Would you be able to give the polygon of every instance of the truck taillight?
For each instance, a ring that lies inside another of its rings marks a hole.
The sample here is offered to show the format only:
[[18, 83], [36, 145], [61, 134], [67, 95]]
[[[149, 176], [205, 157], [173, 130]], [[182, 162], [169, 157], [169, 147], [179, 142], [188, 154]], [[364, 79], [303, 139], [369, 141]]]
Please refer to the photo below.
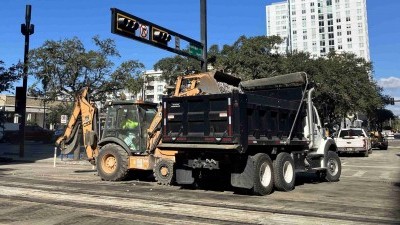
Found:
[[163, 102], [163, 114], [164, 112], [163, 117], [164, 115], [163, 122], [163, 132], [165, 136], [167, 133], [166, 125], [167, 119], [167, 111], [166, 102]]
[[228, 98], [228, 107], [227, 111], [228, 121], [228, 136], [232, 136], [232, 110], [231, 98]]
[[366, 148], [366, 139], [364, 139], [363, 142], [363, 148]]

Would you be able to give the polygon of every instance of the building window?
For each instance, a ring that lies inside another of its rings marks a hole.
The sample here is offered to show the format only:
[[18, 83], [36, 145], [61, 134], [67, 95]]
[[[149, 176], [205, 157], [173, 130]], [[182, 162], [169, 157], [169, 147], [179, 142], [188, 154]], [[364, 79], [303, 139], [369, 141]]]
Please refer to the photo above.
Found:
[[333, 39], [334, 38], [334, 34], [333, 33], [329, 33], [328, 35], [329, 39]]
[[324, 33], [324, 27], [320, 27], [322, 28], [319, 28], [319, 33]]
[[328, 19], [332, 19], [333, 18], [333, 14], [331, 13], [330, 12], [327, 16]]
[[339, 31], [341, 29], [341, 25], [338, 25], [337, 28]]
[[328, 32], [333, 32], [333, 26], [329, 26], [328, 28]]
[[338, 45], [338, 49], [341, 50], [343, 49], [342, 45]]
[[307, 35], [303, 35], [303, 40], [307, 40]]
[[325, 46], [325, 41], [320, 41], [320, 46]]
[[304, 8], [302, 11], [302, 14], [306, 14], [306, 10]]
[[297, 30], [293, 30], [293, 34], [297, 34]]
[[314, 2], [312, 2], [311, 1], [310, 6], [314, 6]]
[[334, 40], [329, 40], [329, 45], [332, 45], [330, 46], [334, 45]]
[[320, 14], [322, 15], [319, 15], [319, 20], [323, 20], [324, 19], [324, 15]]
[[324, 26], [324, 21], [319, 21], [319, 26]]
[[332, 0], [327, 0], [326, 3], [327, 6], [331, 6], [332, 4]]
[[164, 87], [162, 86], [164, 85], [158, 85], [157, 88], [157, 92], [163, 92]]
[[333, 24], [333, 20], [328, 20], [328, 26], [332, 26]]
[[364, 43], [359, 43], [359, 47], [361, 48], [364, 47]]
[[340, 20], [342, 19], [338, 18], [336, 19], [337, 23], [340, 23], [342, 21]]
[[311, 19], [314, 20], [315, 19], [315, 15], [311, 15]]
[[311, 13], [315, 13], [315, 9], [313, 8], [311, 8]]
[[352, 42], [352, 38], [350, 36], [348, 39], [347, 37], [347, 42]]
[[352, 43], [348, 44], [348, 49], [351, 49], [352, 48], [352, 44], [350, 44]]
[[349, 22], [351, 21], [351, 18], [350, 17], [346, 17], [346, 21]]
[[340, 32], [339, 30], [337, 33], [337, 36], [341, 36], [342, 34], [341, 30]]

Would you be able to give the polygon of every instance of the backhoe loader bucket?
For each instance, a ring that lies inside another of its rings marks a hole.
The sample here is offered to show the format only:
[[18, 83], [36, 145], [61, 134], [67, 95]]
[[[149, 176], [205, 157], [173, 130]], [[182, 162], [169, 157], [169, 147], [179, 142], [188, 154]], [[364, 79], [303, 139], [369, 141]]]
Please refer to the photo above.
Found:
[[78, 148], [80, 147], [80, 140], [79, 140], [81, 136], [79, 133], [81, 129], [81, 122], [77, 122], [76, 126], [74, 126], [73, 130], [72, 130], [70, 138], [62, 141], [61, 144], [61, 154], [69, 154], [73, 152]]

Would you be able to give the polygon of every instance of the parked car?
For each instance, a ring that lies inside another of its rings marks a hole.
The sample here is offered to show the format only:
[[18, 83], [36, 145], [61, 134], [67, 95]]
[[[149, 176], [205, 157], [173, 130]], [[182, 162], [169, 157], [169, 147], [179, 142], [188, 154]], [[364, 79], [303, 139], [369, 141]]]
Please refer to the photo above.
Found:
[[[25, 128], [25, 140], [28, 141], [40, 141], [44, 143], [50, 143], [54, 140], [53, 137], [54, 134], [52, 130], [45, 129], [37, 125], [26, 125]], [[20, 139], [20, 137], [19, 130], [15, 130], [13, 131], [9, 131], [4, 133], [4, 139], [8, 142], [15, 144], [19, 143]]]
[[59, 137], [63, 136], [65, 132], [65, 128], [67, 127], [63, 126], [61, 127], [60, 127], [55, 130], [54, 131], [54, 135], [53, 140], [57, 140]]
[[365, 131], [361, 128], [345, 128], [340, 130], [336, 139], [335, 139], [338, 150], [338, 152], [345, 153], [362, 153], [366, 158], [371, 152], [372, 154], [371, 142], [370, 138], [367, 135]]
[[371, 138], [371, 144], [372, 148], [378, 148], [382, 150], [387, 150], [388, 148], [388, 141], [381, 132], [377, 131], [373, 131], [370, 136]]

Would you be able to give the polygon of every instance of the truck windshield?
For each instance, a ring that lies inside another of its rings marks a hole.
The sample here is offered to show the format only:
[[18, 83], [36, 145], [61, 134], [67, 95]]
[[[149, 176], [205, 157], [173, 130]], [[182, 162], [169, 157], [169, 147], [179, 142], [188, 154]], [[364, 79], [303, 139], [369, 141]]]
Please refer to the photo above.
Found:
[[355, 130], [351, 129], [349, 130], [342, 130], [340, 133], [339, 137], [343, 137], [341, 138], [345, 137], [360, 136], [364, 136], [363, 132], [361, 131], [363, 130]]

